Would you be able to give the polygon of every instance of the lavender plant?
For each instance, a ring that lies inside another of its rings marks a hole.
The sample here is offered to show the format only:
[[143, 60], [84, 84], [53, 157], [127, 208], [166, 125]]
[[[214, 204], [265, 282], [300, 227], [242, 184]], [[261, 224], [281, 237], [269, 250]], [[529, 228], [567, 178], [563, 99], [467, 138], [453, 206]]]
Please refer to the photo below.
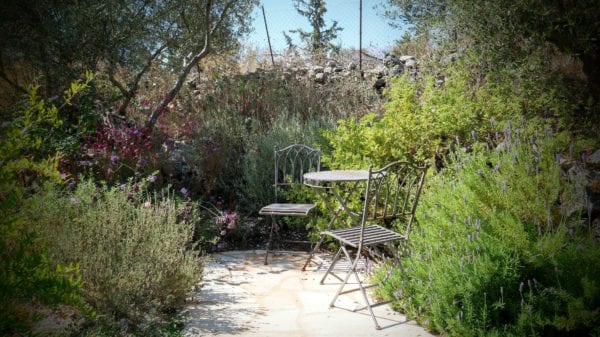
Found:
[[401, 259], [401, 266], [390, 266], [379, 271], [377, 278], [384, 282], [379, 295], [395, 301], [395, 306], [434, 330], [453, 336], [586, 336], [598, 332], [600, 295], [600, 267], [596, 262], [600, 257], [600, 249], [577, 214], [567, 218], [561, 212], [561, 201], [567, 198], [570, 182], [561, 177], [556, 155], [569, 147], [551, 131], [508, 121], [498, 132], [482, 136], [487, 142], [476, 142], [470, 152], [454, 151], [447, 158], [444, 169], [430, 177], [418, 211], [418, 225], [411, 236], [410, 255]]

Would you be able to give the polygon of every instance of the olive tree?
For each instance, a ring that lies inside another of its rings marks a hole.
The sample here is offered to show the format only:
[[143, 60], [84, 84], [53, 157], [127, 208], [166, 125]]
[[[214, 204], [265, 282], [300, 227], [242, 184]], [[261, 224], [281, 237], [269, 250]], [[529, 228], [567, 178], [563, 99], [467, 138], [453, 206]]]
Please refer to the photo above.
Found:
[[147, 126], [152, 127], [166, 106], [177, 94], [191, 69], [207, 55], [236, 47], [239, 37], [249, 31], [252, 10], [258, 0], [109, 0], [100, 2], [92, 0], [64, 1], [51, 0], [10, 0], [3, 4], [3, 10], [0, 15], [0, 79], [19, 91], [24, 91], [23, 84], [19, 82], [20, 69], [31, 69], [41, 77], [41, 84], [48, 95], [56, 95], [73, 78], [88, 70], [106, 72], [110, 81], [120, 94], [120, 105], [119, 114], [125, 115], [129, 102], [135, 97], [142, 79], [153, 65], [162, 64], [177, 72], [177, 79], [165, 97], [156, 106], [147, 120]]

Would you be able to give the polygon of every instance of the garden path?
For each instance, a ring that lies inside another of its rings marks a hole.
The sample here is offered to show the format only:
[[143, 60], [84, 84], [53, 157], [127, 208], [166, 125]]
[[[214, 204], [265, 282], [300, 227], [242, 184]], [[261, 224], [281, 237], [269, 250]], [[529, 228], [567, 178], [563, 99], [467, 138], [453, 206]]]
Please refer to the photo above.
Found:
[[352, 308], [362, 306], [358, 292], [340, 297], [336, 305], [349, 309], [329, 308], [328, 304], [340, 283], [331, 279], [324, 285], [320, 285], [319, 281], [325, 271], [314, 268], [302, 273], [301, 269], [307, 253], [297, 252], [277, 252], [268, 265], [263, 265], [264, 251], [234, 251], [214, 254], [205, 267], [202, 288], [181, 314], [185, 323], [184, 336], [251, 336], [261, 337], [280, 336], [293, 337], [332, 336], [355, 337], [382, 336], [429, 337], [433, 335], [412, 321], [408, 321], [404, 316], [390, 309], [387, 305], [374, 308], [383, 330], [375, 330], [372, 319], [366, 311], [352, 312]]

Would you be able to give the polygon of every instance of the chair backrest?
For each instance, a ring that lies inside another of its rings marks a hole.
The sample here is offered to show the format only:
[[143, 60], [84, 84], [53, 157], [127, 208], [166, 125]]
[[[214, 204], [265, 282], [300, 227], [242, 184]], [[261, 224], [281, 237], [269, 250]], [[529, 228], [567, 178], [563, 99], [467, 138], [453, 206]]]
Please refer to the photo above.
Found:
[[294, 144], [281, 149], [275, 149], [274, 156], [274, 176], [275, 196], [277, 200], [277, 191], [279, 187], [284, 186], [299, 185], [303, 184], [303, 175], [308, 172], [319, 171], [321, 163], [321, 150], [315, 149], [303, 144]]
[[364, 233], [364, 228], [367, 222], [374, 221], [383, 221], [388, 222], [392, 220], [399, 219], [403, 222], [405, 232], [404, 235], [408, 239], [414, 218], [422, 187], [425, 179], [425, 175], [428, 167], [424, 164], [420, 166], [404, 161], [397, 161], [389, 164], [382, 168], [377, 170], [369, 169], [369, 177], [367, 184], [364, 200], [361, 222], [361, 243]]

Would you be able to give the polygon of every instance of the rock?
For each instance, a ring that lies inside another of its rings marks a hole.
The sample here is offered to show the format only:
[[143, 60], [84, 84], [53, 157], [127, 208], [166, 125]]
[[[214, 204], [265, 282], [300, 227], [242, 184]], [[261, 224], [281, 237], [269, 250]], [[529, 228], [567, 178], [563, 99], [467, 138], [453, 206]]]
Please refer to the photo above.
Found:
[[407, 60], [404, 64], [405, 67], [410, 68], [415, 68], [417, 66], [417, 62], [413, 59], [408, 59], [410, 60]]
[[598, 150], [596, 150], [592, 155], [588, 157], [586, 161], [587, 165], [591, 166], [591, 167], [600, 169], [600, 149]]
[[334, 68], [329, 66], [328, 66], [324, 68], [323, 72], [327, 74], [330, 74], [334, 72]]
[[330, 61], [327, 63], [327, 67], [334, 68], [338, 67], [337, 66], [337, 65], [334, 61]]
[[385, 75], [387, 74], [387, 68], [381, 64], [374, 69], [372, 71], [373, 74], [376, 74], [377, 78], [381, 78]]
[[396, 55], [392, 54], [386, 54], [384, 60], [384, 64], [387, 68], [391, 68], [395, 66], [396, 65], [401, 64], [401, 62]]
[[314, 77], [314, 81], [317, 83], [324, 84], [327, 80], [327, 73], [322, 72], [320, 73], [316, 73]]
[[357, 68], [357, 64], [353, 62], [350, 62], [347, 67], [348, 70], [356, 70]]
[[587, 198], [586, 187], [588, 178], [590, 171], [582, 166], [577, 165], [570, 168], [566, 173], [568, 178], [574, 185], [572, 190], [569, 195], [563, 198], [563, 202], [561, 206], [561, 211], [564, 216], [568, 218], [573, 214], [580, 211], [586, 212], [588, 204], [587, 203]]
[[399, 75], [403, 73], [404, 67], [402, 63], [395, 65], [389, 70], [389, 75], [395, 76], [393, 75]]
[[576, 161], [570, 158], [564, 156], [560, 156], [558, 159], [558, 163], [560, 167], [563, 171], [568, 171], [576, 165], [577, 163]]
[[406, 61], [411, 60], [415, 60], [415, 57], [411, 55], [402, 55], [404, 56], [400, 56], [399, 60], [403, 63], [406, 63]]
[[343, 68], [337, 67], [336, 67], [332, 70], [336, 73], [341, 73], [343, 70]]
[[384, 78], [380, 78], [376, 80], [373, 86], [373, 88], [377, 90], [379, 92], [381, 92], [384, 87], [386, 87], [386, 81]]
[[319, 74], [317, 73], [323, 73], [324, 71], [324, 67], [320, 66], [313, 66], [312, 68], [312, 72]]

